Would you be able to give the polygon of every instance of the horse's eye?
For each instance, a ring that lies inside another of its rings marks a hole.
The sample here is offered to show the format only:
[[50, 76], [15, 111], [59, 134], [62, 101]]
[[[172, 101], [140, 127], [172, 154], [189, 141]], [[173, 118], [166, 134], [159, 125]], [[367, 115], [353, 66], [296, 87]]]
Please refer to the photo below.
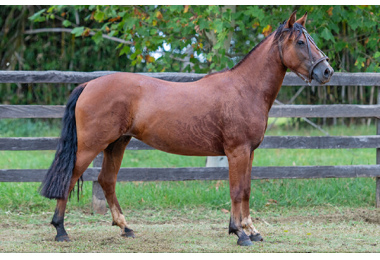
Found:
[[300, 40], [298, 40], [297, 43], [299, 45], [304, 45], [305, 44], [304, 41]]

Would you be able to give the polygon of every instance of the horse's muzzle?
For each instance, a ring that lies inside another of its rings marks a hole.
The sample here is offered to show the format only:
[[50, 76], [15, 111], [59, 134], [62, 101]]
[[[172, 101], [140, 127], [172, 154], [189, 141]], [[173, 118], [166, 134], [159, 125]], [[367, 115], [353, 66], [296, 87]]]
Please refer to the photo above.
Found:
[[312, 73], [312, 78], [316, 80], [318, 83], [323, 84], [328, 83], [331, 78], [334, 72], [333, 68], [331, 67], [327, 61], [326, 61], [319, 63], [314, 69]]

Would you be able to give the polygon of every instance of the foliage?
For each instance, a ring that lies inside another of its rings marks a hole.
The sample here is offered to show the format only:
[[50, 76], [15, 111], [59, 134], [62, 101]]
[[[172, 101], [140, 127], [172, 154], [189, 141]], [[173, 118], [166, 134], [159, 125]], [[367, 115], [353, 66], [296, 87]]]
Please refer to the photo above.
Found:
[[77, 37], [89, 36], [91, 31], [95, 33], [91, 38], [98, 44], [103, 41], [102, 34], [122, 39], [126, 43], [120, 43], [117, 48], [119, 55], [126, 55], [133, 66], [137, 65], [139, 69], [147, 71], [184, 71], [207, 72], [233, 66], [239, 59], [266, 36], [277, 28], [278, 24], [287, 18], [294, 9], [298, 9], [300, 15], [307, 11], [310, 15], [307, 28], [321, 49], [326, 50], [327, 55], [331, 58], [333, 67], [340, 71], [379, 71], [380, 52], [378, 47], [379, 37], [380, 7], [376, 6], [260, 6], [186, 6], [53, 6], [35, 13], [30, 19], [37, 22], [56, 21], [59, 16], [63, 18], [62, 25], [70, 27], [75, 24], [75, 12], [79, 12], [84, 17], [71, 32]]

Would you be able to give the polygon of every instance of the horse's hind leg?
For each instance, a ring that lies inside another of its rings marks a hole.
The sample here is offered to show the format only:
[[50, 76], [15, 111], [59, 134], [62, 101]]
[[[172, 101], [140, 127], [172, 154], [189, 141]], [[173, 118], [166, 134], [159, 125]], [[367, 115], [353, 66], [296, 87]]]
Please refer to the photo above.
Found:
[[125, 149], [131, 138], [130, 136], [122, 136], [117, 140], [109, 145], [104, 151], [104, 157], [101, 171], [99, 175], [98, 180], [103, 189], [106, 198], [112, 215], [113, 221], [112, 225], [118, 225], [121, 229], [121, 235], [127, 237], [135, 237], [133, 231], [127, 227], [126, 221], [119, 204], [115, 192], [115, 188], [117, 179], [117, 175], [120, 168]]
[[[80, 149], [80, 145], [78, 148], [76, 161], [75, 165], [71, 179], [69, 189], [69, 193], [71, 192], [79, 178], [84, 172], [92, 161], [100, 151], [88, 151]], [[64, 227], [64, 216], [68, 198], [64, 199], [57, 199], [57, 203], [54, 215], [51, 224], [56, 228], [57, 234], [55, 240], [58, 241], [70, 241], [69, 237]]]

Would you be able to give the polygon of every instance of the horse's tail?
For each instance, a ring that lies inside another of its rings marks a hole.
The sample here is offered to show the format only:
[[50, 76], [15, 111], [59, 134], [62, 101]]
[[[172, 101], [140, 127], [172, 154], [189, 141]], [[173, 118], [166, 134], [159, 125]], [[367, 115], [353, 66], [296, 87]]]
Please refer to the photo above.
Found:
[[62, 130], [54, 159], [43, 180], [39, 190], [41, 195], [51, 199], [65, 199], [68, 195], [68, 191], [72, 175], [76, 160], [77, 144], [77, 133], [75, 117], [75, 110], [77, 101], [87, 83], [83, 83], [74, 89], [69, 98], [62, 121]]

